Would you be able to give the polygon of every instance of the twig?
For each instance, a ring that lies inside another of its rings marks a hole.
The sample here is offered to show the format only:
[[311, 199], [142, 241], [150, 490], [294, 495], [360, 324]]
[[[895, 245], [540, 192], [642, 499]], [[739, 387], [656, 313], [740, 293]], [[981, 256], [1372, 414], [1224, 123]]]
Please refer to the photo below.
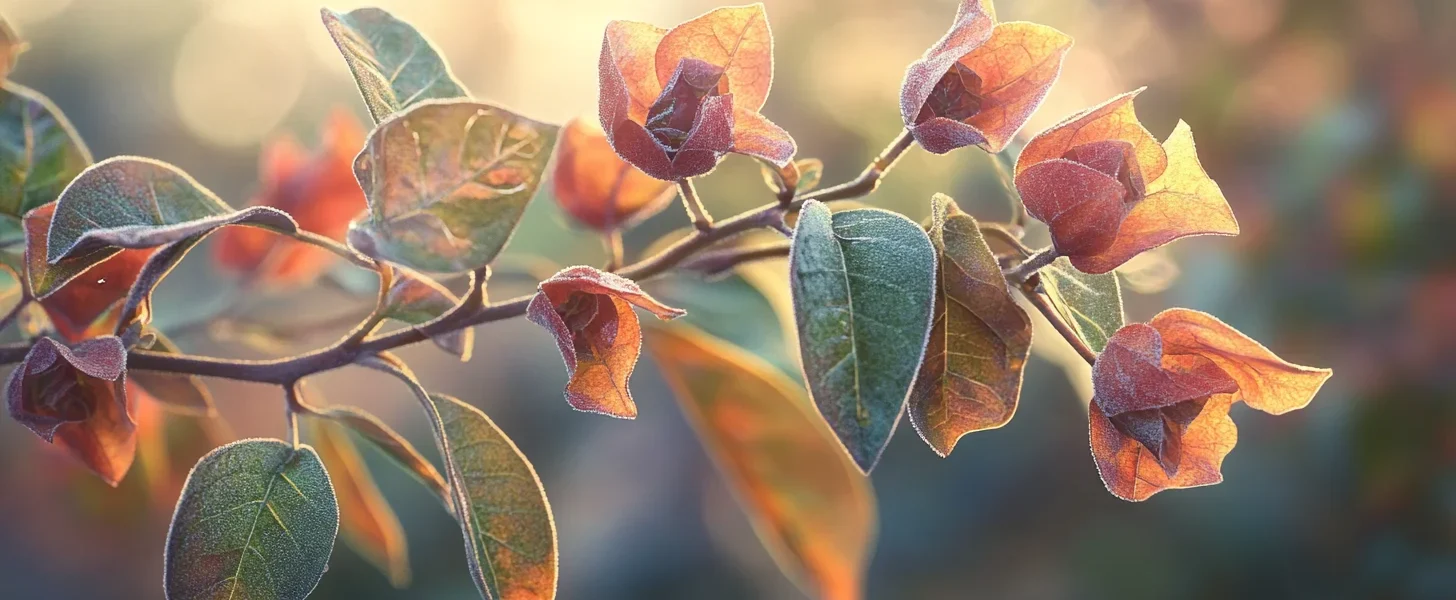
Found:
[[790, 244], [786, 242], [773, 243], [750, 247], [735, 248], [706, 252], [680, 265], [681, 270], [699, 272], [706, 275], [714, 275], [722, 273], [741, 263], [771, 258], [783, 257], [789, 254]]
[[703, 205], [694, 185], [691, 179], [682, 179], [677, 182], [682, 199], [697, 231], [710, 231], [713, 227], [713, 220], [711, 216]]
[[23, 295], [18, 303], [0, 319], [0, 331], [2, 331], [10, 326], [33, 300], [27, 295]]
[[389, 295], [393, 285], [395, 272], [391, 266], [382, 262], [371, 261], [379, 279], [378, 293], [375, 306], [370, 315], [358, 326], [351, 331], [340, 344], [347, 347], [356, 347], [378, 328], [385, 318], [385, 314], [388, 309]]
[[1014, 284], [1019, 284], [1026, 281], [1039, 270], [1051, 264], [1060, 256], [1055, 247], [1048, 247], [1034, 253], [1021, 263], [1005, 271], [1006, 278]]
[[1040, 281], [1036, 276], [1020, 284], [1018, 289], [1022, 294], [1053, 326], [1060, 335], [1086, 360], [1089, 365], [1094, 364], [1098, 356], [1077, 334], [1055, 309], [1045, 295], [1039, 291]]
[[914, 144], [914, 139], [909, 130], [902, 130], [899, 136], [876, 157], [855, 179], [848, 182], [814, 191], [804, 195], [794, 203], [795, 207], [809, 200], [829, 201], [861, 197], [874, 191], [883, 177], [895, 164], [903, 154], [907, 150]]
[[622, 267], [624, 262], [624, 251], [622, 235], [620, 230], [615, 228], [604, 234], [603, 240], [608, 254], [608, 260], [604, 270], [609, 271], [614, 271]]

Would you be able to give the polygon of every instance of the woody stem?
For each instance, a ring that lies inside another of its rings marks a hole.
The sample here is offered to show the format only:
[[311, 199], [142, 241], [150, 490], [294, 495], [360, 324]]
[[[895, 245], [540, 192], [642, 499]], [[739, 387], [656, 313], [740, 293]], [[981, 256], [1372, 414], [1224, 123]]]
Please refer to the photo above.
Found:
[[1019, 284], [1017, 288], [1023, 295], [1051, 324], [1058, 333], [1062, 337], [1086, 360], [1089, 365], [1095, 364], [1098, 354], [1087, 345], [1073, 329], [1071, 325], [1057, 312], [1048, 299], [1040, 289], [1040, 282], [1038, 277], [1035, 276]]
[[686, 178], [677, 181], [681, 196], [695, 227], [699, 231], [710, 231], [713, 227], [713, 219], [704, 207], [690, 178]]

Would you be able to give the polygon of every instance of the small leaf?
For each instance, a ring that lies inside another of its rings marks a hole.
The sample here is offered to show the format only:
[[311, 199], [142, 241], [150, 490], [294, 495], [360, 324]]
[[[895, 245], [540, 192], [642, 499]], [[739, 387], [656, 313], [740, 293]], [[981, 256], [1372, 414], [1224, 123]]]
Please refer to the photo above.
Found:
[[[161, 405], [174, 412], [190, 415], [211, 416], [215, 414], [215, 407], [210, 392], [200, 377], [193, 375], [135, 370], [130, 373], [132, 381], [140, 386]], [[150, 350], [170, 354], [181, 354], [176, 345], [159, 331], [148, 328], [146, 332], [155, 336], [155, 340]]]
[[320, 415], [346, 426], [393, 460], [413, 476], [432, 490], [448, 507], [451, 503], [448, 485], [437, 469], [407, 440], [373, 415], [358, 408], [347, 406], [336, 406], [320, 410]]
[[766, 161], [759, 161], [762, 176], [767, 186], [777, 194], [783, 193], [785, 189], [790, 188], [794, 190], [796, 194], [809, 191], [817, 187], [822, 178], [823, 164], [820, 159], [812, 158], [796, 160], [784, 168], [779, 168]]
[[432, 393], [429, 399], [435, 409], [442, 453], [445, 457], [456, 509], [465, 539], [467, 556], [476, 585], [484, 597], [493, 600], [548, 600], [555, 597], [558, 577], [557, 534], [550, 507], [538, 476], [530, 463], [510, 439], [481, 411], [454, 398]]
[[387, 576], [394, 588], [403, 589], [409, 585], [411, 574], [406, 537], [397, 517], [379, 490], [363, 459], [342, 425], [326, 420], [310, 419], [305, 421], [309, 436], [329, 472], [339, 505], [340, 533], [347, 544]]
[[349, 67], [375, 123], [381, 121], [421, 100], [456, 98], [470, 96], [464, 86], [455, 79], [448, 66], [431, 43], [409, 24], [378, 8], [362, 8], [343, 14], [325, 8], [320, 11], [323, 22]]
[[552, 180], [554, 195], [561, 208], [579, 222], [597, 231], [612, 231], [625, 228], [662, 210], [673, 198], [675, 188], [671, 183], [650, 177], [620, 158], [612, 148], [599, 124], [593, 121], [578, 118], [570, 121], [562, 131]]
[[104, 160], [86, 169], [62, 193], [57, 203], [47, 240], [46, 261], [54, 265], [64, 259], [86, 255], [90, 261], [98, 254], [104, 257], [117, 252], [117, 248], [135, 249], [156, 247], [185, 238], [204, 234], [224, 225], [252, 225], [289, 233], [296, 231], [296, 224], [287, 214], [269, 207], [253, 207], [240, 211], [233, 210], [210, 191], [174, 166], [147, 158], [121, 156]]
[[951, 199], [938, 194], [934, 200], [930, 237], [939, 254], [938, 284], [935, 300], [934, 321], [925, 356], [911, 393], [908, 414], [918, 433], [941, 457], [949, 454], [961, 437], [970, 432], [999, 427], [1010, 421], [1017, 407], [1024, 365], [1031, 349], [1032, 322], [1013, 298], [999, 264], [972, 216], [960, 212]]
[[538, 293], [527, 307], [527, 318], [546, 329], [554, 336], [571, 378], [565, 390], [566, 400], [574, 409], [622, 418], [636, 418], [637, 409], [627, 385], [640, 353], [641, 327], [633, 306], [645, 309], [664, 320], [680, 317], [683, 311], [662, 304], [644, 292], [631, 280], [589, 267], [579, 266], [565, 269], [540, 283]]
[[326, 569], [339, 526], [339, 513], [332, 484], [315, 450], [305, 445], [296, 449], [279, 440], [249, 439], [222, 446], [202, 458], [189, 475], [173, 517], [166, 548], [164, 581], [167, 600], [230, 598], [271, 598], [279, 600], [302, 600], [314, 589]]
[[809, 406], [802, 388], [753, 355], [684, 325], [650, 328], [646, 344], [708, 452], [729, 483], [760, 538], [783, 570], [812, 596], [835, 600], [859, 599], [876, 528], [875, 501], [869, 483], [839, 447], [836, 436]]
[[1125, 321], [1120, 286], [1116, 275], [1112, 273], [1089, 275], [1074, 268], [1066, 258], [1060, 258], [1039, 272], [1042, 284], [1052, 304], [1063, 319], [1071, 325], [1081, 339], [1095, 352], [1101, 352], [1111, 335], [1123, 326]]
[[806, 202], [798, 220], [790, 258], [791, 281], [804, 370], [813, 399], [856, 463], [867, 472], [875, 465], [898, 422], [925, 350], [932, 323], [936, 278], [936, 252], [925, 232], [908, 218], [881, 209], [857, 209], [832, 214], [823, 202]]
[[799, 173], [799, 178], [796, 187], [796, 192], [801, 193], [811, 191], [818, 187], [822, 179], [823, 171], [824, 166], [822, 160], [815, 158], [808, 158], [794, 161]]
[[[0, 90], [0, 165], [5, 166], [0, 171], [0, 214], [18, 218], [35, 208], [54, 201], [66, 186], [92, 162], [91, 154], [69, 121], [50, 100], [38, 92], [11, 82], [6, 82]], [[4, 45], [0, 42], [0, 66], [4, 65]]]
[[[439, 317], [453, 309], [459, 302], [458, 298], [441, 284], [420, 273], [397, 267], [396, 272], [386, 299], [385, 317], [413, 325], [422, 325]], [[474, 340], [474, 328], [465, 328], [436, 336], [431, 339], [440, 348], [459, 357], [462, 362], [470, 361]]]
[[355, 159], [354, 170], [369, 202], [369, 214], [350, 225], [349, 243], [363, 254], [426, 272], [465, 272], [487, 266], [506, 244], [538, 186], [555, 143], [558, 127], [530, 120], [494, 106], [474, 101], [425, 101], [381, 123], [370, 136], [364, 151]]

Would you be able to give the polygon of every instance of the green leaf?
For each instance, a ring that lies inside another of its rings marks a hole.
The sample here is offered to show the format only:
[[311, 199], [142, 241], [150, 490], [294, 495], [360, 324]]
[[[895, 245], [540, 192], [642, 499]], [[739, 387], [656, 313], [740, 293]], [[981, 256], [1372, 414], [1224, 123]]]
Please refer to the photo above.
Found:
[[[210, 392], [199, 376], [171, 373], [146, 371], [133, 369], [128, 374], [131, 379], [163, 406], [174, 412], [185, 414], [203, 416], [213, 416], [216, 411]], [[145, 332], [154, 336], [154, 342], [149, 350], [170, 354], [181, 354], [176, 345], [159, 331], [147, 327]]]
[[495, 600], [521, 598], [546, 599], [555, 598], [558, 574], [557, 535], [549, 504], [535, 469], [510, 439], [481, 411], [454, 398], [440, 394], [430, 394], [429, 399], [435, 410], [442, 451], [445, 459], [473, 578], [484, 597]]
[[66, 186], [92, 162], [91, 154], [71, 124], [51, 101], [38, 92], [12, 82], [6, 82], [0, 89], [0, 214], [19, 218], [32, 209], [55, 200]]
[[52, 264], [71, 257], [115, 254], [117, 248], [149, 248], [204, 234], [222, 226], [234, 224], [258, 226], [286, 233], [296, 232], [297, 225], [289, 215], [272, 207], [256, 206], [236, 212], [210, 191], [173, 165], [146, 158], [123, 156], [101, 161], [86, 169], [62, 192], [56, 205], [47, 240], [47, 261]]
[[798, 220], [790, 258], [791, 280], [803, 364], [810, 392], [821, 413], [859, 466], [867, 472], [875, 465], [897, 424], [925, 350], [932, 322], [933, 299], [936, 286], [936, 253], [926, 233], [912, 221], [895, 213], [878, 209], [857, 209], [832, 214], [823, 202], [806, 202]]
[[840, 449], [834, 433], [806, 402], [803, 388], [755, 356], [682, 324], [648, 328], [647, 347], [705, 447], [749, 517], [756, 533], [784, 572], [814, 597], [832, 599], [861, 598], [865, 572], [876, 531], [875, 497], [867, 479]]
[[531, 120], [494, 106], [478, 102], [433, 100], [420, 103], [380, 124], [371, 134], [365, 148], [355, 160], [354, 169], [369, 202], [369, 212], [351, 225], [348, 241], [356, 249], [369, 256], [427, 272], [465, 272], [487, 266], [507, 243], [541, 180], [560, 128]]
[[1000, 266], [973, 217], [960, 211], [952, 199], [938, 193], [933, 200], [930, 237], [939, 254], [938, 285], [935, 299], [934, 322], [925, 357], [917, 376], [907, 411], [913, 426], [923, 439], [941, 456], [948, 456], [960, 438], [970, 432], [1001, 427], [1011, 419], [1017, 407], [1024, 368], [1032, 343], [1032, 322], [1012, 296]]
[[464, 86], [455, 79], [448, 66], [431, 43], [409, 24], [378, 8], [362, 8], [343, 14], [325, 8], [320, 12], [323, 22], [349, 67], [374, 121], [378, 123], [421, 100], [458, 98], [470, 96]]
[[[459, 299], [445, 287], [427, 276], [408, 269], [396, 268], [395, 277], [386, 298], [385, 317], [413, 325], [423, 325], [447, 313], [459, 303]], [[474, 339], [474, 328], [464, 328], [445, 334], [435, 336], [431, 339], [438, 347], [459, 357], [462, 362], [470, 360]]]
[[1072, 325], [1079, 337], [1094, 351], [1101, 352], [1112, 334], [1122, 327], [1125, 323], [1120, 287], [1116, 274], [1112, 272], [1099, 275], [1086, 274], [1074, 268], [1066, 258], [1060, 258], [1040, 271], [1041, 280], [1051, 302], [1063, 319]]
[[316, 452], [306, 445], [296, 449], [279, 440], [249, 439], [222, 446], [202, 458], [190, 474], [179, 499], [168, 536], [165, 558], [164, 584], [168, 600], [235, 598], [303, 599], [314, 589], [326, 568], [338, 529], [339, 515], [332, 484]]

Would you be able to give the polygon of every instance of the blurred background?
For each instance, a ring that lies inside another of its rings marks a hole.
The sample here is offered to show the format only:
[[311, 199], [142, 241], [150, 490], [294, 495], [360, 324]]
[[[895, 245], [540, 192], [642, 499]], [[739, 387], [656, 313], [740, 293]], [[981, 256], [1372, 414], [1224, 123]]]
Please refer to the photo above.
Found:
[[[1295, 363], [1333, 367], [1336, 374], [1308, 409], [1277, 418], [1236, 406], [1240, 443], [1224, 464], [1225, 483], [1127, 504], [1104, 491], [1088, 451], [1084, 380], [1066, 377], [1060, 339], [1041, 335], [1017, 417], [1003, 429], [968, 436], [949, 459], [940, 459], [902, 426], [872, 477], [880, 505], [880, 538], [867, 581], [869, 599], [1456, 598], [1456, 3], [1449, 0], [1003, 0], [997, 7], [1002, 20], [1035, 20], [1058, 28], [1077, 39], [1056, 87], [1023, 136], [1123, 91], [1150, 86], [1137, 102], [1142, 121], [1160, 138], [1181, 118], [1191, 123], [1205, 167], [1222, 186], [1243, 228], [1242, 236], [1177, 242], [1126, 281], [1128, 320], [1145, 320], [1166, 306], [1211, 311]], [[237, 206], [257, 191], [259, 145], [287, 132], [311, 144], [335, 106], [368, 118], [313, 3], [295, 0], [0, 0], [0, 9], [33, 45], [11, 77], [50, 96], [72, 120], [97, 158], [134, 153], [175, 163]], [[473, 360], [463, 366], [426, 344], [406, 352], [430, 387], [456, 395], [488, 412], [534, 462], [552, 499], [561, 539], [561, 598], [800, 598], [758, 543], [648, 360], [633, 379], [641, 416], [631, 423], [573, 412], [560, 397], [565, 376], [551, 338], [522, 319], [482, 327]], [[166, 525], [180, 480], [197, 454], [176, 453], [173, 489], [136, 475], [112, 491], [7, 419], [0, 437], [0, 597], [159, 598]], [[765, 113], [797, 138], [801, 156], [823, 158], [829, 183], [850, 178], [901, 129], [896, 98], [903, 68], [946, 31], [956, 8], [954, 0], [765, 0], [776, 39], [776, 80]], [[597, 58], [606, 21], [630, 18], [669, 27], [715, 6], [707, 0], [383, 0], [376, 2], [431, 36], [473, 95], [552, 122], [595, 112]], [[341, 545], [315, 598], [474, 598], [456, 526], [422, 487], [367, 453], [408, 532], [416, 583], [403, 592]], [[868, 203], [924, 218], [931, 193], [944, 190], [981, 219], [1005, 220], [1007, 202], [985, 154], [969, 148], [939, 158], [914, 149]], [[603, 260], [599, 239], [572, 224], [544, 192], [533, 204], [490, 288], [501, 299], [531, 290], [531, 273]], [[188, 352], [255, 358], [266, 354], [197, 326], [234, 294], [231, 280], [198, 251], [160, 290], [157, 319]], [[320, 376], [314, 388], [335, 402], [363, 405], [429, 448], [427, 429], [404, 390], [381, 376], [353, 370]], [[368, 301], [323, 284], [271, 294], [251, 304], [254, 317], [299, 324], [366, 307]], [[276, 389], [213, 381], [231, 435], [280, 437], [283, 423]], [[700, 186], [709, 209], [723, 216], [768, 201], [755, 164], [735, 155]], [[673, 207], [627, 235], [629, 254], [688, 222]], [[773, 319], [766, 306], [729, 306], [733, 319]], [[302, 349], [329, 342], [339, 328], [290, 341]], [[363, 5], [334, 0], [336, 11]]]

